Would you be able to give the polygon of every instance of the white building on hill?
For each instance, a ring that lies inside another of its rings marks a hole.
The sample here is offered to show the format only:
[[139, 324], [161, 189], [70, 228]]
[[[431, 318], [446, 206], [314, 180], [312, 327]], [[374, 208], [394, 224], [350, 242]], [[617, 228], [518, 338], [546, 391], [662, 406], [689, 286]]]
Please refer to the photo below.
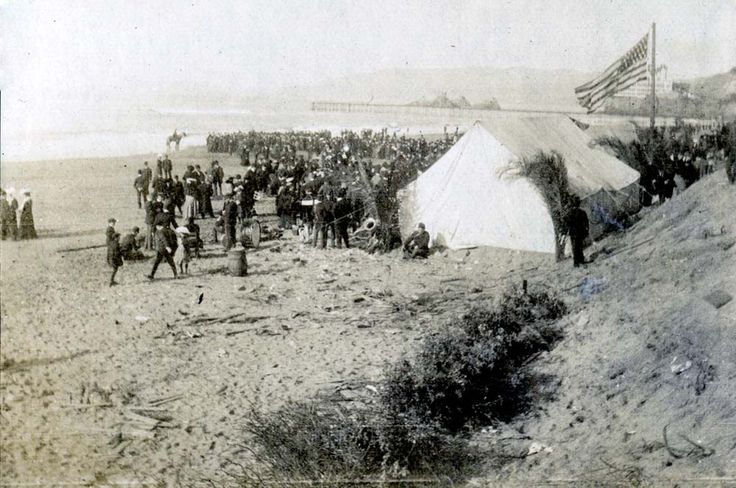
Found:
[[[656, 93], [657, 97], [675, 97], [676, 93], [673, 89], [673, 83], [668, 74], [668, 69], [666, 65], [660, 65], [657, 70], [656, 77]], [[651, 91], [651, 75], [649, 74], [646, 80], [641, 81], [630, 87], [616, 94], [614, 97], [622, 97], [643, 99], [650, 95]]]

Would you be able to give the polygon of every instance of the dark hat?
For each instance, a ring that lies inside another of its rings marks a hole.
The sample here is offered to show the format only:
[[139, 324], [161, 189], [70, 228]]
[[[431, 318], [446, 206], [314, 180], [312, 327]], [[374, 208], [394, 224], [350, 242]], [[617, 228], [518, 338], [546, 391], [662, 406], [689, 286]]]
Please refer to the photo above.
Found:
[[420, 222], [418, 225], [418, 227], [422, 229], [426, 229], [425, 226], [425, 224]]
[[136, 233], [140, 231], [139, 227], [135, 226], [132, 228], [132, 232], [135, 233]]
[[108, 219], [108, 223], [116, 223], [117, 221], [116, 219], [111, 217], [111, 218]]

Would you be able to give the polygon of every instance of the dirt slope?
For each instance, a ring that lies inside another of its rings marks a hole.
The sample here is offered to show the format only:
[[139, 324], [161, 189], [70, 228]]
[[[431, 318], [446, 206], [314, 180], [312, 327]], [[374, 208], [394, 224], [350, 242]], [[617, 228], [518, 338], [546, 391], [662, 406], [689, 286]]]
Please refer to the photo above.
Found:
[[[505, 441], [496, 435], [486, 436], [485, 441], [522, 456], [523, 460], [507, 465], [497, 477], [523, 484], [532, 480], [550, 479], [619, 481], [625, 484], [639, 482], [670, 485], [675, 479], [685, 484], [736, 479], [736, 299], [717, 309], [704, 298], [719, 289], [736, 296], [736, 187], [728, 185], [722, 171], [696, 183], [683, 194], [653, 210], [645, 210], [643, 218], [624, 235], [612, 236], [593, 247], [603, 253], [584, 271], [565, 270], [548, 276], [550, 286], [557, 274], [559, 288], [571, 288], [566, 298], [573, 309], [567, 321], [565, 340], [536, 364], [538, 369], [561, 379], [556, 401], [542, 406], [538, 412], [514, 424]], [[540, 453], [527, 456], [532, 442], [543, 445]], [[666, 426], [668, 443], [663, 442]]]

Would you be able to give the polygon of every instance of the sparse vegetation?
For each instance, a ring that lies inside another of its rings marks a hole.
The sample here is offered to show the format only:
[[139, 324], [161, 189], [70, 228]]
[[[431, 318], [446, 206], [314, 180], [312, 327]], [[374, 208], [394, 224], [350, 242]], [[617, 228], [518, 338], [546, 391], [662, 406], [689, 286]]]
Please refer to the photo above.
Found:
[[430, 479], [442, 476], [457, 479], [467, 474], [477, 457], [467, 441], [475, 427], [511, 419], [536, 401], [533, 387], [537, 378], [524, 366], [539, 352], [550, 349], [563, 334], [556, 321], [567, 312], [564, 303], [546, 292], [528, 293], [515, 289], [504, 294], [494, 309], [475, 308], [456, 321], [447, 324], [423, 340], [418, 351], [388, 368], [385, 381], [376, 400], [368, 404], [355, 402], [349, 408], [323, 399], [307, 403], [288, 403], [274, 412], [266, 413], [253, 409], [247, 417], [245, 429], [255, 447], [251, 451], [257, 464], [264, 468], [256, 473], [243, 469], [236, 476], [245, 487], [261, 476], [287, 485], [296, 480], [318, 480], [322, 483], [336, 483], [374, 478], [387, 479], [403, 479], [409, 476]]

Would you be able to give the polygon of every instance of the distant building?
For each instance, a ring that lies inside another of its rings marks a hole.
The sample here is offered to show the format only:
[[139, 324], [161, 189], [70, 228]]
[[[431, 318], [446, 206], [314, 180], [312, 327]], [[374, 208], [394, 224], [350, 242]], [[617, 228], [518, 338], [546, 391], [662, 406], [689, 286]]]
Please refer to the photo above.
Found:
[[[657, 97], [676, 97], [677, 93], [673, 89], [673, 83], [668, 75], [668, 69], [666, 65], [661, 65], [657, 68], [656, 77], [656, 93]], [[651, 94], [651, 74], [648, 72], [647, 80], [643, 80], [624, 90], [614, 95], [614, 97], [643, 99], [647, 97]]]

